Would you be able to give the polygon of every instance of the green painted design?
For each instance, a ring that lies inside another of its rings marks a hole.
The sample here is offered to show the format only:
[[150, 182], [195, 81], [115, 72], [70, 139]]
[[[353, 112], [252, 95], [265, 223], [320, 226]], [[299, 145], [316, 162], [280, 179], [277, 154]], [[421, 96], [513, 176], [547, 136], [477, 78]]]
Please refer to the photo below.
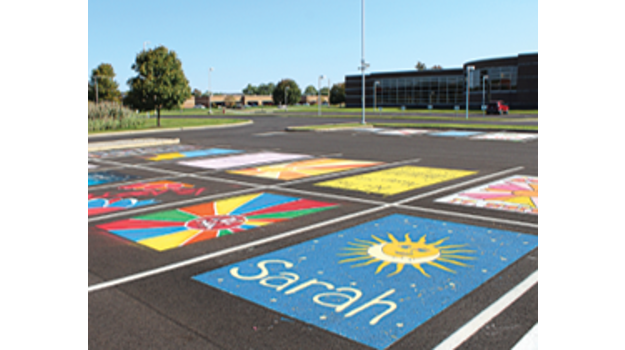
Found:
[[268, 219], [288, 218], [292, 218], [305, 215], [311, 214], [317, 212], [322, 211], [336, 207], [334, 206], [327, 206], [327, 207], [307, 209], [291, 211], [266, 214], [256, 215], [247, 217], [248, 220], [269, 218]]
[[178, 210], [169, 210], [167, 211], [160, 212], [139, 216], [134, 219], [148, 220], [169, 221], [180, 222], [184, 222], [198, 218], [197, 216]]

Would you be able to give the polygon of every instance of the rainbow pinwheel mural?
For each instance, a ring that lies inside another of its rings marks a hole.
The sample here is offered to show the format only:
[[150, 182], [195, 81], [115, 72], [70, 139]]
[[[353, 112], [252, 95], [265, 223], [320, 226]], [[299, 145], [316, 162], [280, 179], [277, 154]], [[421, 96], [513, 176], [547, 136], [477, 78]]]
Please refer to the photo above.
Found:
[[339, 206], [334, 204], [268, 193], [255, 193], [248, 195], [240, 196], [171, 210], [163, 211], [100, 225], [96, 226], [119, 236], [159, 251], [180, 247], [207, 240], [255, 228], [330, 209]]

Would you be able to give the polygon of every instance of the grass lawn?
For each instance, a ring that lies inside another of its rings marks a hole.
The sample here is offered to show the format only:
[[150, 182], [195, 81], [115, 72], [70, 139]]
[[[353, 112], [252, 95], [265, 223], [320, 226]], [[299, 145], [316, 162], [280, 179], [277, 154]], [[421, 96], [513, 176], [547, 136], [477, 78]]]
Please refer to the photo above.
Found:
[[244, 122], [248, 122], [246, 120], [221, 118], [207, 119], [183, 118], [170, 119], [166, 118], [161, 118], [161, 128], [156, 127], [157, 118], [150, 118], [143, 127], [128, 129], [122, 129], [98, 131], [94, 132], [90, 131], [89, 134], [95, 134], [113, 132], [144, 130], [157, 129], [178, 128], [187, 127], [208, 126], [212, 126], [230, 124], [236, 124]]

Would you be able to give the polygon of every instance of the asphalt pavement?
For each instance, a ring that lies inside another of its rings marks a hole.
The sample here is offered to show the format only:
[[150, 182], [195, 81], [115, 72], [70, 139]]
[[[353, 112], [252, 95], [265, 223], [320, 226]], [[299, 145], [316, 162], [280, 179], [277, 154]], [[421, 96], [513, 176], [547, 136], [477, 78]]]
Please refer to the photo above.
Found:
[[[344, 118], [244, 116], [255, 123], [239, 127], [158, 133], [159, 138], [180, 140], [178, 144], [89, 153], [89, 347], [93, 349], [447, 349], [523, 349], [538, 320], [538, 139], [514, 141], [457, 134], [439, 135], [432, 133], [390, 136], [364, 130], [347, 130], [330, 132], [285, 132], [288, 126], [349, 122]], [[93, 138], [92, 143], [143, 137], [128, 135]]]

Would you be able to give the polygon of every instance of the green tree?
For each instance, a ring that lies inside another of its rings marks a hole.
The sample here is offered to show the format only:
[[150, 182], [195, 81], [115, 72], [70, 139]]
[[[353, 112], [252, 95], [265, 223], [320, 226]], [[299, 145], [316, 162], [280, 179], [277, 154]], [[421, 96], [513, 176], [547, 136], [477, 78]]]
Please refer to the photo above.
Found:
[[201, 97], [203, 93], [202, 92], [202, 91], [196, 88], [196, 89], [193, 90], [192, 95], [196, 98], [197, 98]]
[[318, 92], [317, 93], [317, 89], [312, 85], [308, 85], [310, 86], [307, 86], [304, 92], [304, 95], [309, 96], [316, 96]]
[[[103, 63], [96, 68], [92, 70], [91, 77], [89, 82], [88, 99], [90, 101], [102, 101], [121, 102], [121, 94], [118, 83], [114, 79], [115, 73], [111, 64]], [[96, 78], [97, 80], [97, 99], [96, 96]]]
[[272, 95], [273, 91], [275, 88], [275, 84], [273, 83], [270, 83], [266, 84], [260, 84], [257, 88], [257, 94], [260, 95]]
[[435, 65], [430, 68], [432, 70], [441, 70], [443, 69], [441, 65]]
[[320, 94], [320, 95], [324, 96], [328, 96], [329, 92], [329, 88], [328, 87], [324, 87], [319, 90]]
[[258, 88], [252, 85], [253, 84], [248, 84], [247, 87], [242, 90], [242, 93], [245, 95], [257, 95], [258, 93]]
[[301, 91], [299, 87], [296, 82], [290, 79], [284, 79], [278, 83], [273, 91], [272, 95], [272, 99], [275, 105], [283, 104], [285, 100], [285, 91], [286, 87], [289, 87], [287, 94], [288, 101], [287, 101], [290, 106], [299, 102], [301, 98]]
[[345, 101], [345, 85], [344, 83], [340, 83], [338, 84], [334, 84], [331, 89], [330, 92], [330, 104], [337, 104], [344, 103]]
[[419, 61], [418, 61], [415, 67], [418, 71], [422, 71], [427, 69], [426, 65], [423, 63]]
[[160, 127], [160, 115], [161, 109], [173, 109], [178, 107], [191, 96], [191, 90], [188, 81], [183, 72], [181, 62], [174, 51], [169, 51], [165, 46], [161, 46], [154, 49], [140, 52], [136, 57], [135, 63], [131, 67], [138, 75], [128, 80], [128, 84], [130, 88], [128, 92], [127, 101], [132, 107], [144, 111], [152, 110], [156, 109], [157, 115], [157, 126]]

